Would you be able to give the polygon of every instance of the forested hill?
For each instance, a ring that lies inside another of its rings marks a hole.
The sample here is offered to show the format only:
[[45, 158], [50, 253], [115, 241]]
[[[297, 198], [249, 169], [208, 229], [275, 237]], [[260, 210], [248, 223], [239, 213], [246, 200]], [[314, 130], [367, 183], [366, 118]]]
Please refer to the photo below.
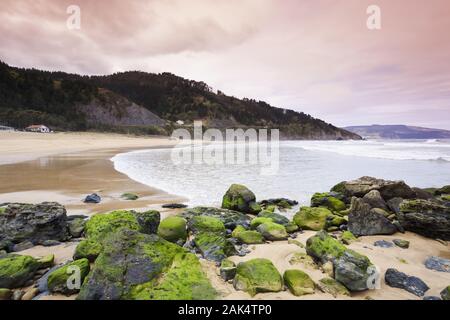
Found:
[[203, 120], [206, 127], [227, 128], [247, 127], [264, 128], [279, 128], [283, 138], [302, 139], [361, 139], [358, 135], [332, 125], [303, 113], [273, 107], [262, 101], [235, 98], [219, 92], [215, 93], [205, 83], [185, 79], [169, 73], [155, 74], [140, 72], [131, 72], [119, 73], [107, 76], [82, 76], [58, 72], [48, 72], [31, 69], [19, 69], [0, 62], [0, 124], [22, 128], [33, 123], [46, 124], [58, 130], [95, 130], [152, 133], [169, 132], [179, 119], [189, 125], [195, 120]]

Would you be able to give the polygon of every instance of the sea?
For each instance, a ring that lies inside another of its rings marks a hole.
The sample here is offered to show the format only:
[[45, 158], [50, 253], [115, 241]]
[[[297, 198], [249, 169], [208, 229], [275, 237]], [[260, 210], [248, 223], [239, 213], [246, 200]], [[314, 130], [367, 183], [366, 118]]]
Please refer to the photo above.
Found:
[[[242, 161], [175, 161], [174, 152], [189, 154], [196, 152], [200, 154], [210, 154], [212, 149], [217, 150], [218, 145], [198, 146], [181, 146], [175, 149], [171, 148], [142, 150], [119, 154], [112, 158], [115, 169], [134, 180], [174, 195], [185, 197], [191, 206], [220, 206], [224, 194], [231, 184], [237, 183], [245, 185], [255, 193], [258, 200], [283, 197], [299, 201], [300, 205], [309, 205], [311, 196], [316, 192], [325, 192], [341, 181], [351, 180], [363, 176], [371, 176], [391, 180], [404, 180], [408, 185], [423, 188], [450, 185], [450, 140], [432, 140], [375, 140], [353, 141], [281, 141], [269, 152], [271, 161], [277, 163], [268, 174], [263, 169], [268, 167], [268, 162], [250, 161], [248, 156]], [[246, 147], [247, 152], [263, 149], [258, 142]]]

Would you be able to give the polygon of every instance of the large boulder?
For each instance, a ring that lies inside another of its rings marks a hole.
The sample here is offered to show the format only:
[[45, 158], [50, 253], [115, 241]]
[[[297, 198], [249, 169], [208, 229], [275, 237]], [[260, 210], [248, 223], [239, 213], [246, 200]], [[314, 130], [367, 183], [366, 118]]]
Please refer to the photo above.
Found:
[[41, 244], [48, 240], [67, 241], [70, 237], [67, 221], [66, 209], [60, 204], [53, 202], [45, 202], [37, 205], [29, 204], [19, 204], [17, 203], [9, 204], [0, 215], [0, 242], [7, 241], [14, 243], [20, 243], [24, 241], [28, 241], [36, 245]]
[[373, 190], [369, 192], [362, 198], [364, 202], [368, 204], [373, 208], [379, 208], [388, 211], [389, 209], [387, 205], [387, 204], [382, 197], [380, 192], [377, 190]]
[[226, 228], [230, 230], [234, 230], [238, 225], [245, 226], [243, 227], [248, 228], [250, 224], [250, 219], [247, 215], [237, 211], [230, 210], [211, 207], [194, 207], [196, 208], [188, 209], [183, 212], [182, 216], [188, 220], [196, 216], [207, 216], [211, 217], [216, 218], [222, 221]]
[[74, 260], [77, 260], [85, 258], [89, 260], [91, 262], [95, 262], [96, 259], [100, 254], [103, 248], [101, 243], [98, 241], [91, 240], [87, 239], [82, 241], [78, 244], [76, 248], [73, 256]]
[[186, 227], [187, 223], [185, 219], [181, 217], [175, 216], [171, 216], [161, 221], [158, 230], [158, 235], [164, 239], [168, 241], [176, 243], [177, 242], [184, 242], [187, 238], [187, 232]]
[[403, 228], [406, 230], [414, 232], [429, 238], [440, 239], [448, 241], [450, 240], [450, 208], [432, 201], [422, 200], [404, 200], [400, 207], [400, 211], [397, 215], [398, 220]]
[[230, 240], [225, 237], [225, 234], [214, 232], [203, 232], [196, 235], [193, 241], [195, 246], [205, 259], [219, 263], [224, 259], [237, 253], [235, 248], [233, 244]]
[[337, 193], [332, 192], [328, 193], [316, 193], [312, 196], [311, 201], [311, 207], [324, 207], [334, 212], [338, 212], [346, 209], [346, 207], [345, 203], [341, 200], [343, 198]]
[[256, 203], [256, 199], [255, 194], [246, 187], [242, 185], [237, 184], [233, 184], [226, 193], [223, 198], [222, 204], [222, 208], [231, 210], [235, 210], [241, 212], [251, 214], [258, 214], [261, 210], [260, 205]]
[[286, 270], [283, 276], [284, 282], [291, 292], [296, 296], [300, 296], [308, 294], [313, 294], [315, 290], [315, 284], [308, 274], [300, 270], [294, 270]]
[[225, 234], [226, 230], [224, 225], [222, 221], [216, 218], [208, 216], [193, 216], [188, 222], [188, 226], [189, 230], [195, 234], [201, 233], [204, 232], [212, 232]]
[[148, 234], [156, 234], [161, 220], [161, 216], [159, 211], [153, 210], [149, 210], [151, 211], [139, 212], [133, 212], [133, 216], [134, 215], [136, 220], [140, 226], [140, 232]]
[[[47, 279], [47, 286], [50, 292], [55, 293], [60, 293], [66, 295], [70, 295], [79, 292], [81, 285], [88, 274], [90, 270], [89, 260], [85, 259], [81, 259], [67, 264], [57, 269], [50, 273]], [[79, 277], [74, 283], [70, 278], [74, 276]], [[75, 282], [80, 281], [77, 283]]]
[[111, 233], [103, 243], [104, 249], [95, 262], [91, 272], [83, 284], [77, 299], [84, 300], [188, 300], [215, 299], [216, 293], [204, 273], [196, 256], [187, 252], [181, 247], [169, 242], [154, 234], [150, 235], [140, 233], [134, 230], [121, 229], [116, 232]]
[[256, 295], [257, 293], [270, 292], [280, 292], [283, 288], [283, 281], [282, 277], [271, 261], [267, 259], [253, 259], [248, 261], [239, 263], [237, 267], [236, 275], [234, 279], [234, 285], [235, 289], [247, 292], [252, 296]]
[[353, 197], [351, 203], [351, 207], [350, 212], [348, 216], [348, 230], [357, 236], [378, 235], [389, 235], [393, 234], [397, 232], [397, 227], [386, 217], [382, 214], [377, 212], [376, 210], [372, 210], [370, 205], [363, 200], [359, 198]]
[[327, 218], [332, 215], [331, 211], [326, 208], [322, 207], [301, 207], [299, 211], [295, 215], [293, 219], [296, 224], [302, 229], [307, 230], [312, 230], [317, 231], [321, 230], [325, 228], [327, 222]]
[[286, 240], [289, 236], [284, 226], [273, 222], [267, 222], [262, 224], [257, 227], [257, 231], [266, 239], [271, 241], [275, 241]]
[[28, 256], [24, 256], [12, 254], [9, 254], [4, 256], [0, 257], [0, 288], [6, 288], [10, 289], [19, 288], [25, 285], [29, 280], [33, 279], [36, 272], [42, 265], [37, 260], [32, 257]]
[[139, 231], [141, 228], [137, 221], [133, 211], [118, 210], [105, 214], [96, 214], [91, 217], [86, 223], [84, 232], [86, 237], [93, 241], [101, 242], [111, 233], [123, 228]]
[[426, 292], [430, 289], [422, 280], [414, 276], [410, 276], [395, 269], [389, 268], [385, 274], [385, 280], [386, 284], [392, 287], [399, 288], [407, 291], [417, 296], [422, 297], [424, 296]]
[[316, 235], [309, 238], [306, 243], [306, 250], [308, 254], [321, 263], [324, 264], [329, 261], [333, 262], [339, 258], [348, 249], [337, 240], [330, 236], [327, 232], [323, 231], [319, 231]]
[[338, 192], [343, 194], [347, 197], [350, 198], [354, 196], [359, 197], [364, 197], [368, 193], [373, 190], [378, 190], [383, 198], [383, 199], [387, 201], [393, 198], [398, 197], [406, 199], [410, 199], [415, 198], [416, 194], [404, 181], [392, 181], [374, 178], [365, 176], [355, 180], [342, 182], [332, 188], [331, 191]]

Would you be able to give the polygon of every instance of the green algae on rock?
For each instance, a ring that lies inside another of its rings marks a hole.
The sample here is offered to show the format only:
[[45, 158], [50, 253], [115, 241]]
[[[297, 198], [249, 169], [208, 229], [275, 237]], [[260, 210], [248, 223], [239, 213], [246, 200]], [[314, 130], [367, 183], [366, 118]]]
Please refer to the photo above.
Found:
[[262, 236], [266, 239], [271, 241], [275, 241], [286, 240], [289, 236], [284, 226], [276, 223], [271, 222], [267, 222], [262, 224], [257, 227], [257, 231], [262, 234]]
[[222, 208], [227, 209], [234, 210], [245, 213], [252, 214], [257, 214], [261, 211], [261, 207], [256, 203], [256, 199], [255, 194], [246, 187], [242, 185], [236, 184], [232, 184], [226, 193], [223, 198], [222, 204]]
[[75, 250], [74, 257], [73, 255], [74, 260], [77, 260], [85, 258], [89, 260], [90, 262], [94, 262], [96, 259], [100, 254], [102, 250], [102, 244], [97, 241], [95, 241], [88, 239], [80, 242], [77, 246]]
[[296, 296], [300, 296], [308, 294], [314, 294], [315, 285], [313, 281], [308, 274], [300, 270], [286, 270], [283, 276], [284, 282], [291, 292]]
[[220, 233], [210, 232], [203, 232], [196, 235], [193, 241], [195, 245], [205, 259], [219, 263], [225, 258], [232, 255], [237, 254], [234, 246], [224, 235]]
[[331, 211], [325, 208], [321, 207], [303, 207], [294, 215], [294, 221], [301, 229], [318, 231], [324, 229], [326, 225], [328, 217], [332, 215]]
[[260, 244], [264, 243], [264, 238], [262, 234], [256, 231], [250, 230], [246, 230], [238, 233], [236, 237], [241, 243], [248, 244]]
[[333, 193], [316, 193], [312, 196], [311, 201], [311, 207], [324, 207], [334, 212], [338, 212], [346, 209], [346, 207], [345, 203], [341, 200], [337, 198], [340, 195], [336, 193], [331, 192]]
[[237, 271], [234, 280], [234, 285], [235, 289], [247, 292], [252, 296], [254, 296], [258, 293], [269, 292], [280, 292], [283, 288], [283, 281], [282, 277], [271, 261], [267, 259], [253, 259], [248, 261], [239, 263], [237, 267]]
[[348, 245], [358, 240], [350, 231], [344, 231], [341, 236], [341, 240], [344, 244]]
[[186, 219], [176, 216], [171, 216], [161, 221], [158, 230], [158, 235], [164, 239], [171, 242], [184, 241], [186, 240], [187, 236], [186, 223]]
[[258, 215], [259, 218], [267, 218], [272, 219], [274, 223], [280, 224], [284, 226], [290, 223], [289, 219], [286, 217], [280, 214], [269, 211], [263, 210], [265, 211], [261, 211]]
[[34, 277], [36, 271], [41, 268], [41, 264], [34, 258], [30, 256], [25, 256], [12, 254], [8, 254], [0, 258], [0, 288], [12, 289], [21, 287]]
[[[55, 293], [59, 293], [69, 295], [77, 293], [80, 289], [80, 287], [86, 277], [89, 273], [90, 269], [89, 261], [86, 259], [81, 259], [67, 264], [59, 268], [54, 271], [48, 276], [47, 283], [50, 292]], [[73, 277], [73, 284], [71, 279]], [[78, 281], [80, 283], [74, 283]]]
[[120, 228], [124, 228], [134, 230], [140, 230], [140, 226], [136, 219], [132, 211], [118, 210], [120, 211], [115, 211], [105, 214], [96, 214], [91, 217], [87, 222], [85, 228], [85, 233], [86, 237], [93, 241], [102, 241], [110, 233], [114, 232]]
[[226, 230], [224, 225], [222, 221], [216, 218], [207, 216], [193, 216], [188, 222], [188, 229], [194, 233], [207, 232], [221, 233], [225, 234]]
[[254, 230], [257, 229], [258, 226], [264, 223], [270, 222], [274, 222], [272, 218], [260, 217], [255, 217], [250, 223], [250, 228]]
[[123, 193], [121, 196], [122, 199], [129, 201], [134, 201], [139, 199], [139, 196], [133, 193]]

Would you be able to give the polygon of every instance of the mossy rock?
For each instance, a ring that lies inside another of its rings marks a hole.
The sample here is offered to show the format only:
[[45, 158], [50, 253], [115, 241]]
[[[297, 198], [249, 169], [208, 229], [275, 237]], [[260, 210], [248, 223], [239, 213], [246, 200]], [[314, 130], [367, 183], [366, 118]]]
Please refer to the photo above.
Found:
[[186, 209], [181, 215], [188, 220], [189, 220], [196, 216], [207, 216], [211, 217], [216, 218], [222, 221], [227, 229], [232, 230], [236, 228], [236, 226], [240, 225], [248, 228], [251, 219], [248, 215], [241, 212], [226, 209], [210, 207], [194, 207], [196, 208]]
[[90, 262], [94, 262], [101, 252], [103, 247], [102, 244], [96, 241], [91, 240], [87, 239], [80, 242], [77, 246], [75, 250], [74, 257], [73, 255], [74, 260], [77, 260], [85, 258], [89, 260]]
[[11, 300], [13, 292], [9, 289], [4, 288], [0, 288], [0, 301]]
[[216, 218], [207, 216], [196, 216], [191, 219], [190, 219], [188, 223], [188, 227], [193, 233], [208, 232], [212, 232], [225, 234], [226, 229], [222, 221]]
[[313, 207], [315, 208], [307, 207], [302, 207], [295, 215], [293, 220], [301, 229], [318, 231], [326, 228], [327, 218], [332, 215], [331, 211], [325, 208], [321, 207]]
[[238, 233], [236, 238], [242, 243], [247, 244], [260, 244], [264, 243], [264, 238], [261, 233], [251, 230], [247, 230]]
[[155, 210], [148, 210], [150, 211], [140, 212], [133, 212], [133, 214], [140, 227], [140, 232], [147, 234], [156, 234], [161, 220], [161, 216], [159, 211]]
[[[90, 265], [88, 259], [81, 259], [67, 264], [62, 267], [55, 270], [48, 276], [47, 283], [50, 292], [55, 293], [59, 293], [69, 295], [79, 292], [81, 285], [86, 277], [89, 273], [90, 269]], [[78, 276], [79, 274], [79, 283], [71, 282], [71, 278]], [[69, 284], [73, 286], [73, 288], [69, 286]]]
[[331, 194], [329, 193], [316, 193], [312, 196], [311, 201], [311, 207], [325, 207], [330, 210], [334, 212], [338, 212], [346, 209], [346, 207], [345, 203]]
[[223, 280], [226, 281], [232, 280], [235, 277], [237, 268], [236, 269], [236, 264], [232, 261], [228, 259], [223, 259], [221, 263], [220, 270], [220, 274]]
[[226, 239], [225, 235], [213, 232], [203, 232], [196, 235], [194, 239], [194, 244], [198, 249], [202, 255], [205, 259], [219, 263], [225, 258], [232, 255], [237, 254], [234, 245], [227, 239]]
[[222, 208], [231, 210], [235, 210], [241, 212], [251, 214], [257, 214], [261, 211], [261, 207], [256, 202], [256, 198], [253, 192], [246, 187], [242, 185], [237, 184], [233, 184], [226, 193], [223, 198], [222, 204]]
[[54, 254], [51, 254], [46, 256], [39, 259], [38, 258], [38, 262], [40, 265], [39, 269], [43, 269], [52, 267], [54, 265], [54, 261], [55, 257]]
[[129, 294], [128, 298], [132, 300], [214, 300], [217, 296], [217, 291], [211, 285], [208, 279], [202, 269], [197, 257], [190, 253], [180, 253], [175, 255], [169, 270], [163, 274], [157, 283], [148, 283], [136, 286]]
[[0, 207], [0, 214], [4, 214], [6, 210], [6, 207]]
[[347, 223], [347, 219], [344, 217], [343, 217], [336, 215], [331, 215], [327, 217], [326, 227], [327, 226], [328, 228], [332, 227], [336, 227], [338, 230], [338, 227], [342, 225]]
[[265, 211], [261, 211], [258, 215], [259, 218], [268, 218], [272, 219], [274, 223], [280, 224], [284, 226], [285, 225], [289, 224], [290, 222], [288, 218], [280, 214], [264, 210]]
[[349, 231], [344, 231], [341, 236], [341, 240], [344, 244], [348, 245], [352, 243], [353, 242], [357, 241], [357, 238]]
[[232, 237], [237, 238], [238, 238], [238, 235], [242, 232], [246, 231], [248, 230], [243, 227], [244, 226], [238, 225], [233, 231], [231, 235]]
[[329, 261], [333, 261], [337, 259], [343, 255], [347, 248], [337, 240], [329, 235], [324, 231], [319, 231], [315, 236], [311, 237], [307, 240], [306, 246], [306, 250], [309, 255], [318, 260], [322, 263], [325, 263]]
[[187, 237], [186, 223], [186, 219], [176, 216], [172, 216], [162, 220], [159, 226], [158, 231], [158, 235], [164, 239], [171, 242], [175, 243], [179, 241], [185, 241]]
[[134, 201], [139, 199], [139, 196], [133, 193], [123, 193], [121, 196], [122, 199], [129, 201]]
[[317, 284], [317, 285], [322, 292], [330, 294], [335, 298], [341, 295], [342, 296], [350, 296], [350, 292], [349, 291], [346, 287], [335, 280], [331, 278], [322, 278]]
[[293, 222], [289, 222], [289, 223], [285, 225], [285, 228], [288, 233], [293, 233], [298, 231], [299, 229], [298, 225]]
[[274, 222], [273, 219], [269, 218], [261, 217], [255, 217], [250, 223], [250, 228], [254, 230], [257, 229], [258, 226], [264, 223], [270, 222]]
[[0, 288], [12, 289], [21, 287], [34, 277], [35, 273], [41, 266], [39, 262], [34, 258], [30, 256], [26, 256], [11, 254], [9, 254], [0, 258]]
[[120, 210], [105, 214], [96, 214], [91, 217], [87, 222], [85, 228], [85, 233], [86, 237], [93, 241], [101, 241], [105, 239], [107, 235], [118, 230], [119, 229], [124, 228], [134, 230], [140, 230], [140, 226], [136, 219], [134, 215], [131, 211]]
[[443, 290], [442, 290], [440, 294], [443, 301], [444, 300], [449, 301], [450, 299], [450, 285], [448, 286]]
[[304, 272], [300, 270], [286, 270], [283, 276], [284, 282], [285, 284], [291, 292], [293, 294], [296, 296], [300, 296], [308, 294], [313, 294], [315, 290], [315, 286], [314, 282], [309, 275]]
[[235, 289], [247, 292], [252, 296], [254, 296], [258, 293], [269, 292], [280, 292], [283, 288], [283, 280], [280, 274], [271, 261], [267, 259], [253, 259], [248, 261], [239, 263], [237, 267], [236, 277], [234, 279], [234, 285]]
[[271, 222], [267, 222], [258, 226], [257, 231], [266, 239], [271, 241], [275, 241], [286, 240], [289, 236], [284, 226], [276, 223]]

